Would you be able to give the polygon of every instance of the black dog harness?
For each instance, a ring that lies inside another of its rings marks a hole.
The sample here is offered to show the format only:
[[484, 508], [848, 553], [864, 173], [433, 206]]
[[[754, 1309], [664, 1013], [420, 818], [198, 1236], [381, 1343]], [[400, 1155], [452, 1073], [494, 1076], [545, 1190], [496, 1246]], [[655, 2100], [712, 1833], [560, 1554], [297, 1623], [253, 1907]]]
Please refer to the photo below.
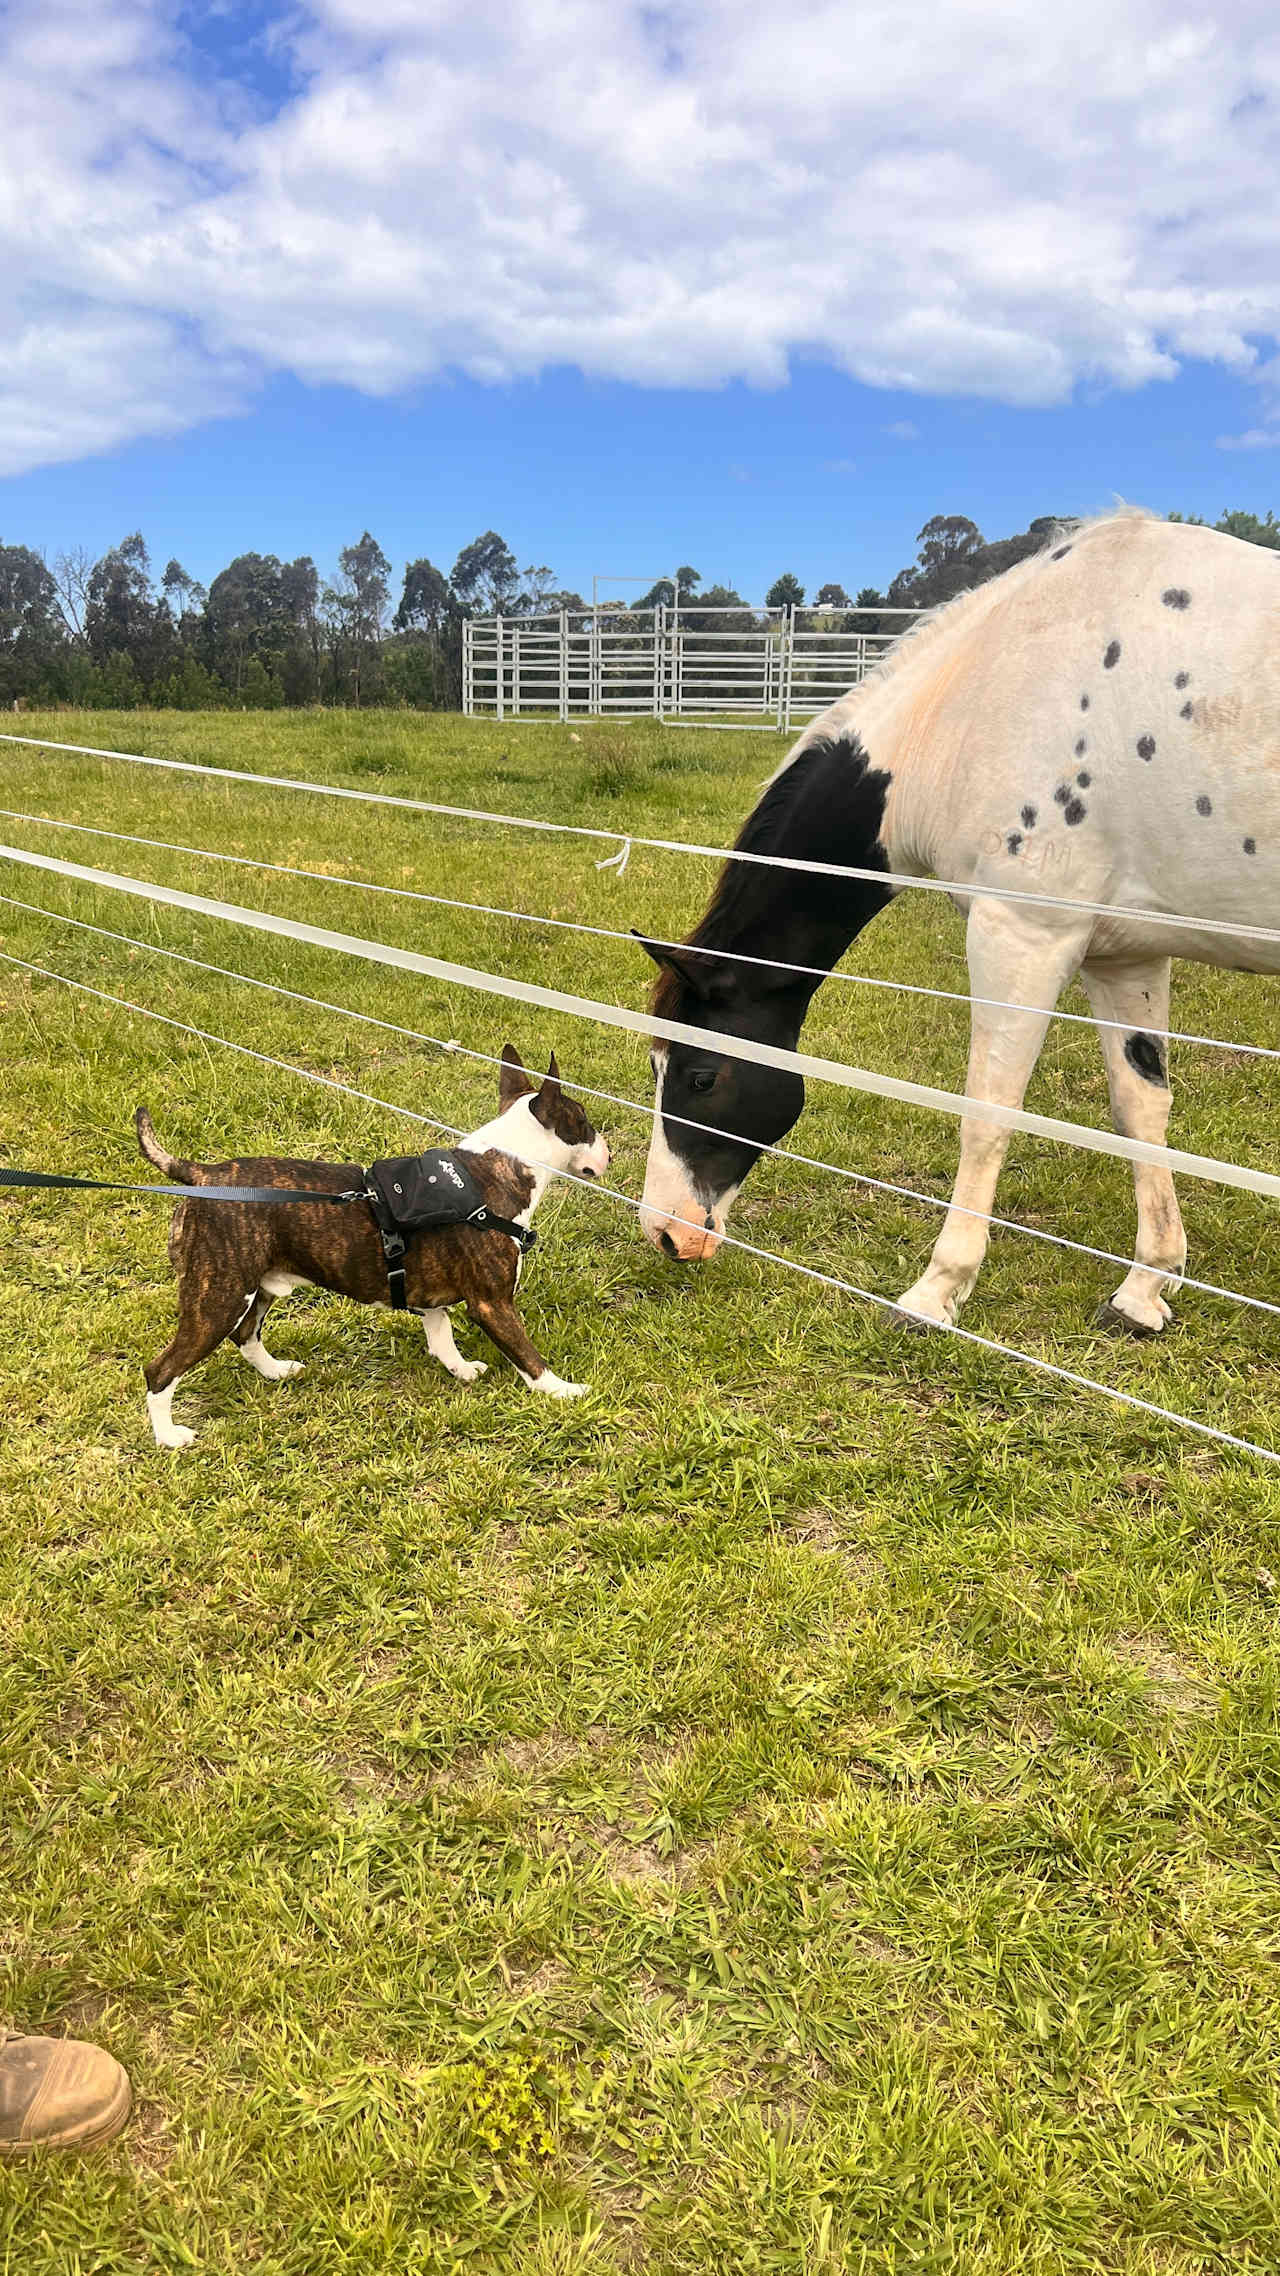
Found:
[[463, 1154], [444, 1150], [429, 1150], [419, 1155], [383, 1160], [369, 1167], [360, 1196], [369, 1204], [382, 1240], [392, 1309], [407, 1309], [405, 1258], [409, 1236], [418, 1231], [461, 1225], [508, 1235], [523, 1256], [538, 1239], [533, 1231], [491, 1211]]

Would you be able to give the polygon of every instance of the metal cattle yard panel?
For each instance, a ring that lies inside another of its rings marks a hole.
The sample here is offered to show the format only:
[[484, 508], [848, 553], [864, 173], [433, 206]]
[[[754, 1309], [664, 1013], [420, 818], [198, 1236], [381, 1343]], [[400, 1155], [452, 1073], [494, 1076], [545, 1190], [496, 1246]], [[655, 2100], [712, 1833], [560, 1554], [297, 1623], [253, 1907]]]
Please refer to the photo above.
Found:
[[617, 604], [509, 617], [495, 616], [466, 620], [463, 629], [463, 707], [465, 715], [512, 720], [584, 717], [655, 718], [668, 724], [737, 727], [785, 732], [817, 714], [865, 676], [922, 611], [908, 609], [713, 608], [683, 601], [640, 608]]

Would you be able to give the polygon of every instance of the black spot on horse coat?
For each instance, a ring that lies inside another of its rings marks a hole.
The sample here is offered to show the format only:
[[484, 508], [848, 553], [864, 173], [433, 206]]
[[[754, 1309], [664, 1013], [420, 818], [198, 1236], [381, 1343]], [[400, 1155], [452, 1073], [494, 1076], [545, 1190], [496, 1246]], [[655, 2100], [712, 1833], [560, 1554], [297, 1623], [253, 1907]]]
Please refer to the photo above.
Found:
[[1166, 1065], [1162, 1045], [1156, 1037], [1142, 1032], [1135, 1032], [1126, 1039], [1124, 1050], [1126, 1060], [1143, 1079], [1155, 1085], [1164, 1086], [1166, 1082]]

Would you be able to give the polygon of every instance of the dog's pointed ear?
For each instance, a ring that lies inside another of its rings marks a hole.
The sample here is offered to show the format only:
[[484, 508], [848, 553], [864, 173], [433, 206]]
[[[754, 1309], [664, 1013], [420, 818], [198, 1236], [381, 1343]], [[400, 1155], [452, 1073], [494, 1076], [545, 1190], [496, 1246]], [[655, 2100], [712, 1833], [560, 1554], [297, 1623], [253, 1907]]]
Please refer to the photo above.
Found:
[[500, 1081], [500, 1110], [504, 1112], [522, 1097], [531, 1093], [534, 1088], [516, 1048], [508, 1042], [503, 1048], [501, 1056]]
[[660, 969], [669, 969], [699, 997], [709, 994], [710, 965], [696, 953], [684, 957], [678, 948], [650, 939], [632, 927], [632, 935]]
[[542, 1082], [532, 1109], [535, 1118], [546, 1128], [551, 1128], [561, 1097], [561, 1087], [557, 1062], [553, 1051], [551, 1056], [547, 1075]]

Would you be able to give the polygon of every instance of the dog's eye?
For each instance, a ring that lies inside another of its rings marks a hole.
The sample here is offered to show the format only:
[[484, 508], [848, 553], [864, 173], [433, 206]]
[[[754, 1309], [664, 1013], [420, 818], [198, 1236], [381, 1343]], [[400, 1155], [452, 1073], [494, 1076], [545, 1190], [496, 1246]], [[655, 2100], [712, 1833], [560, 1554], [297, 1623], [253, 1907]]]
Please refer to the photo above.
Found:
[[689, 1087], [696, 1094], [703, 1095], [710, 1092], [714, 1087], [716, 1080], [716, 1072], [709, 1070], [704, 1070], [692, 1074], [689, 1078]]

